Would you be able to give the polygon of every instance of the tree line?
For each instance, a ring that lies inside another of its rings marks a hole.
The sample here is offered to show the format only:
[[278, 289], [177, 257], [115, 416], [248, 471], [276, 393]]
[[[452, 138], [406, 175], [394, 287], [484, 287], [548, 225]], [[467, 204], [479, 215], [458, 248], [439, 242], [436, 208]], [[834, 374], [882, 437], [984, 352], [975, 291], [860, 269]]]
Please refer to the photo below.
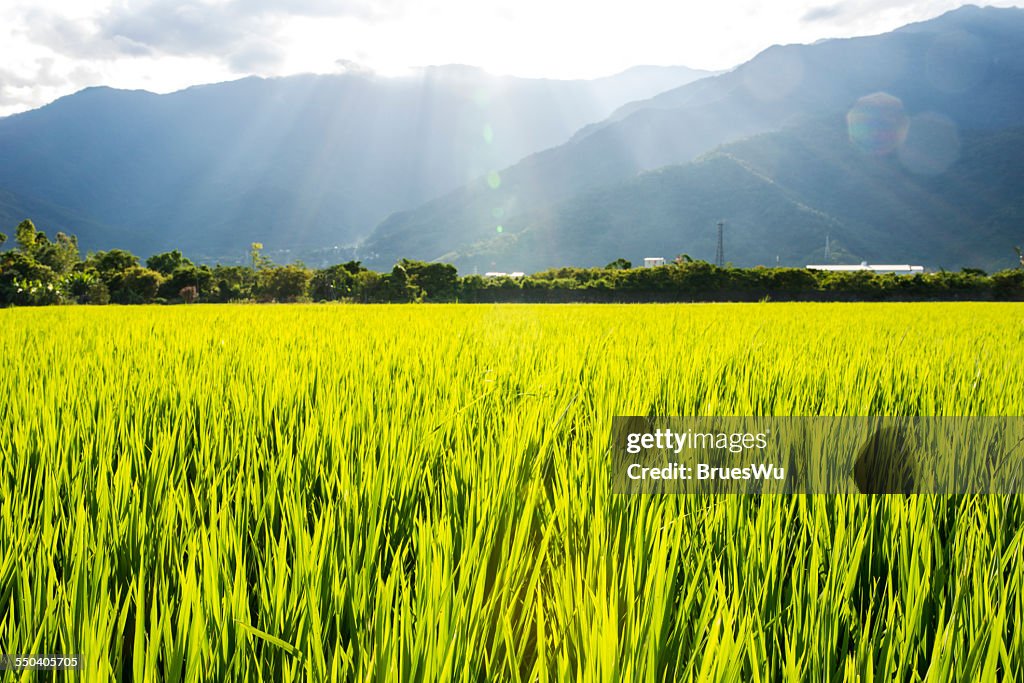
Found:
[[[82, 259], [76, 238], [59, 232], [51, 239], [27, 219], [14, 229], [14, 247], [0, 253], [0, 305], [201, 303], [337, 301], [363, 303], [430, 302], [555, 302], [904, 300], [1024, 300], [1024, 266], [991, 274], [975, 269], [904, 276], [866, 272], [830, 272], [791, 268], [727, 268], [682, 256], [665, 266], [638, 269], [622, 258], [602, 268], [557, 268], [521, 277], [468, 275], [460, 277], [454, 265], [402, 259], [388, 272], [375, 272], [355, 260], [315, 270], [298, 263], [279, 265], [262, 255], [262, 245], [253, 243], [249, 265], [197, 265], [176, 250], [150, 256], [143, 264], [136, 255], [121, 249], [93, 252]], [[0, 232], [0, 246], [8, 239]]]

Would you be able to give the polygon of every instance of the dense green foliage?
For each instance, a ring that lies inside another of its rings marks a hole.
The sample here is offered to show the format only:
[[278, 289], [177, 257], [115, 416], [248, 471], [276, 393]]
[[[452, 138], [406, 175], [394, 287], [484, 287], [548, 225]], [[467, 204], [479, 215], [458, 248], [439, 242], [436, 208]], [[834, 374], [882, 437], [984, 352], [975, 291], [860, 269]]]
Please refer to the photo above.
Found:
[[682, 255], [669, 265], [653, 268], [632, 268], [628, 260], [619, 258], [602, 268], [557, 268], [522, 277], [469, 275], [460, 278], [452, 265], [403, 259], [387, 273], [370, 272], [358, 260], [314, 270], [297, 263], [277, 266], [262, 254], [262, 245], [254, 245], [251, 266], [197, 266], [177, 250], [151, 256], [143, 268], [134, 254], [118, 249], [93, 253], [80, 261], [76, 238], [59, 233], [52, 242], [27, 219], [16, 228], [17, 248], [0, 254], [0, 306], [70, 303], [102, 304], [185, 303], [340, 301], [368, 303], [441, 302], [581, 302], [831, 300], [1024, 300], [1024, 267], [988, 275], [978, 269], [907, 276], [861, 272], [829, 272], [790, 268], [722, 268]]
[[80, 680], [415, 681], [496, 680], [664, 681], [843, 680], [1011, 681], [1024, 679], [1024, 503], [1020, 497], [858, 496], [628, 496], [611, 494], [606, 452], [611, 416], [652, 414], [1022, 415], [1024, 404], [1024, 308], [1015, 304], [827, 305], [725, 306], [190, 307], [0, 310], [0, 475], [0, 644], [6, 652], [77, 652], [85, 662]]
[[939, 272], [910, 276], [861, 272], [833, 272], [791, 268], [719, 268], [705, 261], [684, 261], [654, 268], [614, 269], [556, 268], [521, 278], [468, 276], [461, 279], [460, 300], [487, 302], [515, 301], [528, 302], [757, 301], [767, 300], [814, 301], [1014, 300], [1024, 300], [1024, 268], [1007, 270], [989, 275], [979, 272]]

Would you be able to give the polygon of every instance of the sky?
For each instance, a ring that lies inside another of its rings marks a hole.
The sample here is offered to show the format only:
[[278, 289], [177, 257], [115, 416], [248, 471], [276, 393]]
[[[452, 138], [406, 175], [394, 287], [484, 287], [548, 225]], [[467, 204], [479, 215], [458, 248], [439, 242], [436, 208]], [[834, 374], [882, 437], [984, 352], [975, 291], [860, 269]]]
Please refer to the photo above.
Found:
[[677, 65], [716, 70], [732, 68], [773, 44], [806, 43], [825, 38], [875, 34], [935, 16], [964, 4], [953, 0], [768, 0], [633, 0], [613, 3], [588, 0], [233, 0], [0, 0], [0, 116], [30, 109], [91, 85], [169, 92], [197, 84], [230, 80], [250, 75], [270, 76], [367, 70], [395, 76], [426, 65], [471, 64], [496, 74], [552, 78], [592, 78], [614, 74], [634, 65]]

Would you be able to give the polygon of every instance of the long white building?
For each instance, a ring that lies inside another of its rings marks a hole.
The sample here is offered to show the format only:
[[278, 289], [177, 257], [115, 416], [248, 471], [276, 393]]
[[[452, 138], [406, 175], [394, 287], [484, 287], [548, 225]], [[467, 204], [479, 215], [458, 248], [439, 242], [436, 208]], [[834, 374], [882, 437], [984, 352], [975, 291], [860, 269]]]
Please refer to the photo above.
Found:
[[807, 265], [806, 268], [810, 270], [815, 270], [839, 272], [848, 272], [867, 271], [878, 274], [883, 274], [912, 275], [924, 273], [924, 267], [919, 265], [901, 264], [886, 264], [872, 265], [865, 262], [858, 265], [833, 265], [829, 264], [817, 265]]

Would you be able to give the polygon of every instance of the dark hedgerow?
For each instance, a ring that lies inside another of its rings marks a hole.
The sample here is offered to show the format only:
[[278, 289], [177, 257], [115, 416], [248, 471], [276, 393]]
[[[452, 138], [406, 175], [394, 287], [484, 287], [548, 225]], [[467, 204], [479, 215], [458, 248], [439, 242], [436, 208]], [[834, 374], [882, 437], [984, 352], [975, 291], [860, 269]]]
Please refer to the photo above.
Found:
[[357, 260], [314, 270], [299, 263], [279, 265], [260, 255], [248, 265], [196, 265], [177, 250], [151, 256], [143, 268], [138, 257], [119, 248], [80, 257], [76, 238], [59, 233], [52, 242], [28, 220], [18, 226], [17, 246], [0, 254], [0, 306], [72, 303], [152, 303], [160, 299], [172, 303], [193, 302], [218, 303], [238, 301], [295, 302], [308, 301], [370, 303], [447, 302], [489, 303], [524, 302], [853, 301], [1024, 300], [1024, 266], [991, 274], [971, 268], [914, 275], [876, 274], [868, 271], [828, 272], [789, 267], [725, 268], [687, 257], [653, 268], [633, 268], [622, 258], [604, 267], [560, 267], [527, 275], [459, 276], [453, 264], [401, 259], [389, 273], [370, 271]]

